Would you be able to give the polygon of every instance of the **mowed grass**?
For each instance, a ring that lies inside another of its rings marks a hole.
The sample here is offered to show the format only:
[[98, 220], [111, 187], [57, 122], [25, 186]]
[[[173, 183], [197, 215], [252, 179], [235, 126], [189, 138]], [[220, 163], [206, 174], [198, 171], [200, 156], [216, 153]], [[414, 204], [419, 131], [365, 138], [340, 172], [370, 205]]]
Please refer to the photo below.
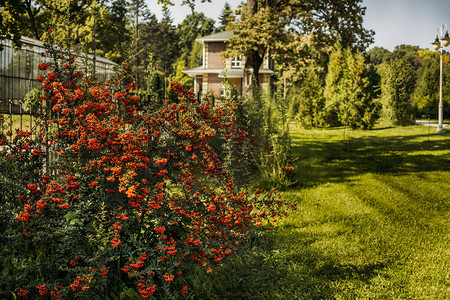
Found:
[[[6, 134], [11, 128], [14, 133], [17, 130], [27, 130], [27, 131], [32, 129], [36, 122], [36, 118], [31, 116], [32, 115], [24, 114], [21, 115], [17, 114], [12, 115], [8, 114], [3, 114], [4, 125], [3, 123], [4, 128], [3, 129]], [[0, 130], [2, 130], [1, 127]]]
[[214, 269], [215, 276], [198, 275], [190, 274], [191, 299], [450, 299], [450, 131], [435, 133], [434, 129], [417, 126], [398, 128], [378, 128], [368, 131], [347, 131], [343, 142], [343, 128], [334, 129], [306, 130], [292, 126], [293, 155], [297, 158], [297, 186], [283, 193], [285, 200], [298, 204], [298, 209], [286, 220], [279, 223], [274, 231], [263, 237], [256, 237], [232, 259], [225, 264]]

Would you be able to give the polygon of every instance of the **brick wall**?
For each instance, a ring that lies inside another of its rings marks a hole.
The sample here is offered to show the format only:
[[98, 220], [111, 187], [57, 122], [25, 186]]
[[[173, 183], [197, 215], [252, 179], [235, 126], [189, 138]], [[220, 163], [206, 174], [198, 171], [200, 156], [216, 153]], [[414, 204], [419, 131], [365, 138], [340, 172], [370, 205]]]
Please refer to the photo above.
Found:
[[222, 57], [221, 56], [221, 52], [225, 51], [226, 49], [226, 44], [222, 42], [209, 42], [208, 45], [207, 49], [208, 53], [208, 63], [207, 68], [213, 68], [222, 69], [224, 66], [224, 61]]
[[208, 84], [207, 93], [213, 93], [215, 97], [219, 97], [220, 95], [220, 91], [222, 88], [222, 84], [223, 78], [219, 78], [217, 74], [208, 74]]

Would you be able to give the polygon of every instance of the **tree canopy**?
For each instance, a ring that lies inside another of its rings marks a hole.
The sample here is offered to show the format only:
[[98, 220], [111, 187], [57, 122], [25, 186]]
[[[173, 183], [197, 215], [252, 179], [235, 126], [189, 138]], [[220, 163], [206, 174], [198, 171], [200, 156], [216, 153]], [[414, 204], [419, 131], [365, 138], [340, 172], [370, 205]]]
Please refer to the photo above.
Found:
[[282, 64], [296, 68], [305, 67], [305, 61], [311, 57], [311, 53], [315, 54], [315, 59], [321, 60], [324, 67], [327, 61], [327, 55], [336, 40], [340, 40], [343, 47], [349, 47], [354, 50], [364, 50], [373, 40], [373, 31], [366, 30], [362, 25], [365, 8], [361, 6], [362, 0], [341, 1], [337, 0], [314, 1], [276, 0], [248, 0], [240, 12], [239, 22], [234, 23], [231, 28], [237, 35], [229, 41], [234, 49], [247, 57], [247, 66], [253, 68], [255, 75], [258, 73], [264, 57], [268, 50], [274, 51], [275, 56]]

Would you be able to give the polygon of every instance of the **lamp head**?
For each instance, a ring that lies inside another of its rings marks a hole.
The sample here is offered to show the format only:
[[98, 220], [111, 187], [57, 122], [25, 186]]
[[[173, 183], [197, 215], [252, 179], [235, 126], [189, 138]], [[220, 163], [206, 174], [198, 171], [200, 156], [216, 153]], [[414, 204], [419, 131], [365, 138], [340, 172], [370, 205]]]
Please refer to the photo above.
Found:
[[436, 36], [435, 41], [432, 43], [431, 43], [433, 46], [434, 50], [439, 50], [441, 47], [441, 43], [438, 36]]
[[449, 34], [447, 29], [446, 32], [444, 36], [441, 40], [443, 45], [446, 47], [449, 45], [450, 45], [450, 39]]

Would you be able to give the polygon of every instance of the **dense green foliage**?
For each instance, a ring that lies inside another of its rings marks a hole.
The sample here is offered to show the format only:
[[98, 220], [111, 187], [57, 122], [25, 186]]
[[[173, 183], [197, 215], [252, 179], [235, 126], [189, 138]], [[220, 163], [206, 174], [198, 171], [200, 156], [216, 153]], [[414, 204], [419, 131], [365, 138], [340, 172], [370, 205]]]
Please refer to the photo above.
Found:
[[325, 125], [325, 114], [324, 110], [325, 106], [325, 101], [323, 93], [323, 84], [315, 68], [310, 68], [307, 72], [307, 74], [300, 85], [291, 89], [288, 96], [289, 102], [289, 115], [301, 124], [304, 128], [321, 127]]
[[[23, 13], [23, 7], [21, 7], [19, 2], [13, 1], [1, 0], [0, 3], [0, 39], [8, 38], [12, 40], [14, 46], [20, 46], [20, 33], [22, 26], [21, 14]], [[1, 46], [0, 50], [2, 50]]]
[[[416, 46], [403, 45], [399, 45], [391, 52], [383, 48], [375, 47], [367, 52], [368, 61], [376, 71], [375, 76], [371, 81], [374, 85], [375, 96], [377, 99], [379, 91], [381, 93], [381, 80], [383, 79], [385, 83], [390, 80], [383, 75], [389, 76], [390, 73], [384, 73], [384, 68], [395, 69], [399, 63], [398, 61], [403, 61], [403, 66], [408, 66], [408, 72], [413, 73], [409, 75], [411, 77], [408, 85], [413, 84], [412, 91], [410, 86], [408, 88], [408, 93], [412, 93], [410, 101], [416, 118], [437, 118], [437, 113], [439, 98], [439, 53], [424, 49], [420, 49]], [[444, 118], [450, 117], [450, 108], [449, 106], [450, 100], [447, 96], [450, 87], [447, 79], [450, 75], [449, 62], [449, 58], [448, 53], [444, 52], [443, 59], [443, 90]], [[395, 91], [398, 93], [404, 93], [404, 91]]]
[[[355, 51], [364, 51], [372, 41], [374, 33], [361, 27], [365, 10], [360, 1], [345, 2], [332, 0], [319, 2], [313, 1], [271, 1], [249, 0], [234, 12], [226, 2], [216, 27], [212, 19], [194, 10], [176, 27], [167, 10], [162, 20], [158, 20], [142, 0], [109, 0], [105, 1], [79, 0], [22, 0], [18, 1], [2, 0], [1, 29], [2, 37], [14, 38], [17, 45], [20, 34], [43, 40], [47, 38], [46, 30], [52, 27], [57, 44], [73, 46], [74, 41], [81, 43], [75, 47], [82, 51], [99, 55], [120, 63], [125, 60], [130, 62], [139, 87], [148, 99], [151, 82], [162, 78], [163, 93], [158, 92], [159, 100], [172, 95], [168, 90], [169, 80], [181, 80], [189, 87], [192, 83], [191, 79], [181, 73], [182, 69], [197, 67], [202, 54], [201, 46], [193, 41], [198, 37], [227, 28], [235, 31], [238, 36], [230, 41], [236, 51], [248, 57], [247, 66], [258, 72], [265, 54], [270, 50], [271, 58], [276, 58], [278, 77], [287, 87], [292, 86], [291, 115], [296, 115], [300, 97], [302, 104], [301, 115], [308, 114], [305, 126], [322, 126], [326, 124], [343, 124], [343, 120], [350, 119], [353, 127], [370, 127], [372, 119], [387, 114], [371, 107], [366, 110], [375, 113], [371, 117], [355, 107], [343, 103], [340, 111], [348, 113], [340, 119], [334, 116], [334, 122], [312, 121], [311, 113], [317, 111], [314, 98], [306, 100], [305, 95], [312, 88], [318, 91], [318, 83], [324, 90], [332, 44], [339, 40], [344, 49], [351, 48], [353, 55], [357, 55]], [[369, 69], [367, 86], [362, 102], [381, 103], [381, 76], [386, 65], [397, 60], [406, 61], [412, 66], [416, 80], [412, 94], [413, 113], [417, 117], [434, 117], [437, 113], [438, 90], [437, 55], [416, 46], [400, 45], [391, 52], [378, 46], [367, 51], [366, 60]], [[449, 88], [445, 79], [448, 75], [448, 60], [444, 53], [444, 119], [450, 115], [449, 99], [445, 96]], [[310, 84], [311, 68], [315, 69], [319, 79]], [[357, 121], [352, 115], [366, 115], [365, 121]], [[170, 9], [171, 1], [158, 0]], [[193, 8], [196, 1], [182, 1]], [[333, 115], [328, 112], [328, 116], [333, 120]], [[354, 98], [359, 96], [353, 91]]]
[[[397, 125], [411, 125], [415, 118], [437, 118], [439, 97], [439, 53], [428, 50], [421, 49], [417, 46], [399, 45], [392, 52], [380, 47], [375, 47], [366, 52], [364, 58], [359, 53], [346, 50], [334, 50], [330, 53], [328, 68], [323, 72], [318, 71], [319, 78], [323, 78], [322, 82], [308, 75], [301, 74], [297, 83], [293, 85], [289, 94], [290, 108], [289, 113], [291, 117], [297, 118], [302, 126], [307, 127], [335, 126], [343, 124], [353, 127], [370, 128], [375, 120], [379, 119], [386, 124]], [[448, 93], [450, 86], [447, 79], [450, 75], [449, 56], [444, 51], [443, 60], [443, 96], [444, 118], [450, 118], [450, 100]], [[325, 108], [317, 106], [321, 88], [327, 101]], [[322, 122], [312, 121], [318, 116], [324, 117]], [[313, 86], [315, 94], [309, 93]]]
[[343, 49], [338, 42], [330, 56], [324, 91], [326, 119], [327, 124], [332, 125], [342, 125], [354, 128], [369, 128], [373, 126], [374, 118], [372, 99], [370, 99], [367, 90], [368, 84], [368, 80], [366, 72], [366, 67], [363, 55], [360, 53], [353, 54], [349, 48]]
[[382, 116], [383, 122], [390, 125], [410, 125], [414, 123], [414, 117], [411, 96], [414, 90], [415, 80], [415, 74], [412, 65], [406, 61], [397, 59], [383, 65], [382, 70], [381, 90]]
[[218, 29], [219, 31], [223, 31], [227, 29], [227, 25], [231, 23], [235, 22], [236, 18], [232, 9], [228, 2], [225, 2], [224, 7], [219, 17], [219, 25]]
[[[240, 22], [232, 23], [230, 27], [237, 35], [229, 40], [235, 51], [247, 57], [246, 65], [252, 68], [257, 75], [267, 51], [272, 50], [275, 57], [283, 67], [282, 71], [302, 68], [311, 59], [317, 59], [320, 66], [325, 67], [328, 48], [339, 38], [344, 48], [349, 47], [355, 50], [363, 50], [372, 42], [373, 32], [365, 29], [362, 25], [365, 8], [361, 6], [361, 0], [343, 1], [330, 0], [324, 1], [293, 1], [289, 0], [277, 1], [250, 0], [246, 2], [246, 6], [240, 11]], [[291, 78], [288, 72], [286, 78]]]
[[[439, 54], [435, 52], [425, 50], [420, 53], [422, 58], [423, 63], [417, 71], [417, 78], [416, 87], [413, 96], [413, 102], [417, 116], [422, 117], [435, 118], [437, 114], [437, 110], [439, 101], [439, 80], [440, 76], [439, 72]], [[449, 118], [450, 116], [450, 98], [449, 94], [450, 90], [450, 72], [448, 56], [445, 55], [443, 65], [443, 93], [444, 117]]]
[[337, 43], [330, 55], [324, 84], [322, 83], [317, 71], [313, 68], [310, 69], [297, 88], [290, 93], [290, 114], [299, 120], [300, 124], [306, 128], [315, 127], [344, 125], [353, 128], [371, 128], [375, 120], [375, 107], [373, 95], [373, 88], [369, 83], [369, 75], [371, 70], [366, 68], [365, 58], [361, 52], [353, 53], [350, 48], [343, 49], [340, 43]]

